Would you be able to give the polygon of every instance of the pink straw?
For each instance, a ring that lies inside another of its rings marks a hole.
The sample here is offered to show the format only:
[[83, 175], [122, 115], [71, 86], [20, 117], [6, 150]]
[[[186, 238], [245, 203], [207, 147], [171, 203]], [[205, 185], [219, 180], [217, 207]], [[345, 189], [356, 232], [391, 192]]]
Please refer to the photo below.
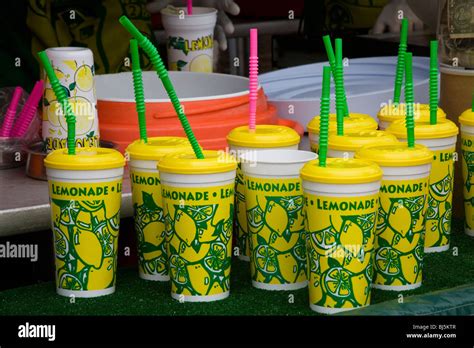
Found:
[[15, 123], [15, 126], [10, 136], [17, 137], [21, 137], [25, 134], [29, 127], [36, 113], [38, 106], [40, 100], [43, 93], [43, 87], [44, 85], [42, 79], [36, 82], [34, 87], [23, 108], [20, 113], [19, 117]]
[[0, 136], [3, 137], [9, 137], [15, 118], [18, 105], [22, 92], [22, 88], [20, 87], [16, 87], [13, 94], [11, 101], [6, 111], [2, 127], [0, 131]]
[[256, 124], [256, 113], [258, 94], [257, 92], [258, 88], [258, 29], [252, 28], [250, 31], [250, 44], [249, 67], [249, 130], [255, 130]]
[[193, 13], [193, 11], [192, 0], [187, 0], [187, 9], [188, 15], [192, 15]]

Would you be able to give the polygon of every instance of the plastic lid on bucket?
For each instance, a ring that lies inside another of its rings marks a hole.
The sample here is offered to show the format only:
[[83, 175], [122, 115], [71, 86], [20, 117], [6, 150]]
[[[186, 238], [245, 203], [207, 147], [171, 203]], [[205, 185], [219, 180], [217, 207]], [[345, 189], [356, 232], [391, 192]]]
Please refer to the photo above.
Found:
[[375, 182], [381, 179], [383, 175], [383, 173], [379, 166], [370, 161], [355, 159], [332, 158], [328, 158], [326, 162], [326, 167], [319, 167], [319, 160], [314, 160], [307, 163], [302, 169], [300, 173], [302, 179], [305, 180], [318, 183], [333, 184], [358, 184]]
[[181, 137], [153, 137], [148, 139], [147, 144], [140, 140], [133, 141], [125, 150], [129, 154], [131, 159], [140, 160], [158, 160], [165, 156], [175, 153], [183, 153], [192, 152], [192, 148], [187, 138]]
[[299, 144], [300, 140], [299, 134], [293, 129], [285, 126], [277, 125], [256, 125], [255, 131], [251, 132], [247, 126], [238, 127], [232, 130], [227, 136], [227, 141], [229, 145], [234, 146], [257, 148], [270, 148], [290, 146]]
[[372, 130], [366, 130], [362, 131], [352, 131], [345, 133], [342, 137], [335, 134], [330, 134], [328, 141], [328, 149], [342, 151], [350, 151], [354, 152], [360, 149], [361, 147], [372, 144], [380, 144], [378, 145], [397, 143], [398, 141], [396, 137], [392, 134], [388, 133], [384, 131]]
[[466, 110], [459, 116], [459, 123], [463, 125], [470, 126], [474, 126], [474, 113], [470, 108]]
[[[405, 119], [406, 115], [406, 104], [404, 103], [397, 104], [399, 105], [390, 104], [383, 106], [379, 111], [377, 115], [378, 119], [382, 121], [389, 122], [393, 122], [398, 120]], [[424, 121], [430, 121], [430, 110], [428, 104], [415, 104], [414, 111], [414, 116], [415, 120]], [[438, 120], [446, 118], [446, 113], [438, 106], [437, 113], [437, 118]]]
[[[377, 123], [370, 115], [357, 113], [351, 113], [346, 117], [344, 119], [344, 130], [346, 131], [353, 130], [357, 131], [362, 130], [375, 130], [379, 127]], [[307, 128], [310, 133], [319, 134], [320, 120], [320, 116], [316, 116], [308, 123]], [[336, 132], [337, 128], [337, 114], [330, 114], [329, 127], [329, 132], [332, 133]]]
[[369, 145], [362, 148], [355, 153], [355, 158], [373, 161], [381, 166], [394, 167], [403, 167], [423, 165], [432, 163], [433, 157], [433, 153], [425, 146], [417, 143], [414, 148], [409, 148], [406, 143], [398, 143], [400, 144], [378, 145]]
[[178, 154], [172, 154], [161, 159], [157, 166], [159, 171], [174, 174], [186, 174], [190, 175], [195, 174], [208, 174], [221, 173], [236, 170], [237, 166], [237, 161], [235, 157], [226, 152], [208, 150], [203, 152], [205, 159], [200, 159], [196, 158], [195, 154], [191, 152]]
[[44, 161], [45, 167], [50, 169], [73, 170], [99, 170], [119, 168], [124, 167], [125, 163], [125, 159], [121, 153], [113, 149], [107, 148], [94, 148], [76, 148], [76, 155], [69, 155], [67, 149], [59, 149], [48, 154]]
[[[417, 121], [414, 128], [415, 134], [415, 139], [433, 139], [446, 138], [450, 137], [455, 136], [459, 133], [458, 127], [451, 121], [447, 119], [441, 119], [437, 121], [437, 124], [433, 125], [428, 121], [419, 122]], [[407, 133], [404, 120], [399, 120], [393, 123], [385, 130], [400, 139], [407, 139]]]

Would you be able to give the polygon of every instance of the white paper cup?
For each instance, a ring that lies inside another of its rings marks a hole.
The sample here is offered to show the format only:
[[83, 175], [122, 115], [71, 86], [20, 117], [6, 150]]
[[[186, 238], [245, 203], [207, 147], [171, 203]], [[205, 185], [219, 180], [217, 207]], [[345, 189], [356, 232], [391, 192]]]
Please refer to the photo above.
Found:
[[304, 200], [299, 173], [304, 164], [316, 158], [316, 154], [306, 151], [279, 149], [248, 152], [240, 157], [245, 185], [245, 197], [247, 209], [252, 283], [254, 287], [266, 290], [293, 290], [307, 287], [304, 212]]
[[215, 28], [217, 17], [217, 10], [213, 8], [197, 7], [193, 7], [193, 15], [187, 15], [187, 10], [181, 7], [176, 9], [168, 7], [161, 11], [163, 25], [165, 29], [167, 37], [168, 66], [169, 70], [180, 71], [207, 72], [212, 72], [213, 68], [214, 26]]
[[[93, 54], [90, 49], [81, 47], [55, 47], [46, 49], [46, 53], [52, 65], [56, 75], [67, 94], [69, 103], [76, 117], [76, 147], [99, 147], [99, 126], [96, 107], [97, 101], [94, 79], [95, 74]], [[67, 123], [53, 90], [44, 70], [42, 74], [45, 82], [43, 98], [43, 116], [42, 135], [46, 145], [46, 152], [66, 147], [67, 135]]]

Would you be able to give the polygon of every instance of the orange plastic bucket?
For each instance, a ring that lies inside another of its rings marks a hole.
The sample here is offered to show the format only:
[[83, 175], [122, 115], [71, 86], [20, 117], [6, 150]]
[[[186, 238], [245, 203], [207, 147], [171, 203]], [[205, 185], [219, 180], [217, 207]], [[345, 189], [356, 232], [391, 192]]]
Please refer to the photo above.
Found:
[[[248, 78], [230, 75], [186, 72], [169, 72], [171, 78], [192, 128], [201, 146], [206, 149], [223, 149], [227, 147], [226, 136], [233, 128], [247, 124], [248, 120]], [[113, 142], [117, 144], [121, 152], [133, 141], [139, 138], [138, 123], [134, 99], [132, 77], [131, 73], [119, 73], [119, 74], [97, 75], [96, 82], [99, 122], [101, 139]], [[184, 132], [172, 105], [156, 73], [151, 71], [143, 73], [146, 104], [146, 111], [148, 136], [184, 136]], [[280, 124], [294, 128], [302, 136], [304, 129], [300, 124], [291, 120], [278, 118], [277, 111], [273, 105], [268, 104], [262, 88], [260, 87], [257, 105], [257, 124]]]

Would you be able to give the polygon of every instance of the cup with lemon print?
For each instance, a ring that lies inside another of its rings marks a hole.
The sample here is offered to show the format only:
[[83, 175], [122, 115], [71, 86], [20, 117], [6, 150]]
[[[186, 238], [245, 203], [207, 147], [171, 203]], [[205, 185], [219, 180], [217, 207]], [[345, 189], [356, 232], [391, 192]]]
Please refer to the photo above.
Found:
[[[99, 143], [99, 129], [96, 106], [96, 99], [94, 81], [94, 63], [91, 49], [76, 47], [56, 47], [47, 49], [46, 53], [52, 63], [54, 71], [61, 84], [68, 98], [68, 101], [76, 117], [76, 147], [97, 147]], [[47, 151], [66, 147], [67, 129], [66, 121], [59, 103], [51, 87], [49, 80], [45, 74], [45, 86], [43, 98], [43, 123], [42, 132]]]
[[245, 197], [247, 209], [248, 235], [250, 250], [250, 264], [252, 283], [254, 287], [266, 290], [293, 290], [302, 288], [307, 286], [306, 267], [306, 233], [304, 219], [304, 202], [301, 181], [299, 174], [301, 168], [309, 161], [318, 157], [313, 152], [296, 150], [266, 150], [249, 152], [240, 157], [244, 177]]
[[193, 7], [193, 11], [192, 16], [188, 14], [186, 8], [179, 7], [175, 8], [167, 7], [161, 11], [162, 21], [167, 35], [168, 69], [178, 71], [207, 72], [213, 72], [213, 67], [214, 29], [217, 19], [217, 10], [213, 8], [197, 7]]
[[78, 148], [74, 156], [69, 155], [66, 149], [59, 149], [52, 152], [45, 158], [45, 163], [48, 180], [51, 209], [51, 221], [54, 239], [56, 287], [58, 294], [63, 296], [94, 297], [112, 294], [115, 290], [122, 183], [125, 160], [123, 156], [115, 150], [102, 148]]
[[171, 282], [171, 297], [177, 300], [187, 302], [206, 302], [226, 299], [230, 292], [230, 278], [232, 247], [232, 234], [234, 205], [234, 188], [237, 163], [234, 157], [224, 152], [214, 151], [203, 151], [204, 158], [199, 159], [192, 153], [185, 153], [166, 156], [157, 163], [160, 174], [166, 233], [170, 237], [168, 241], [169, 274]]

